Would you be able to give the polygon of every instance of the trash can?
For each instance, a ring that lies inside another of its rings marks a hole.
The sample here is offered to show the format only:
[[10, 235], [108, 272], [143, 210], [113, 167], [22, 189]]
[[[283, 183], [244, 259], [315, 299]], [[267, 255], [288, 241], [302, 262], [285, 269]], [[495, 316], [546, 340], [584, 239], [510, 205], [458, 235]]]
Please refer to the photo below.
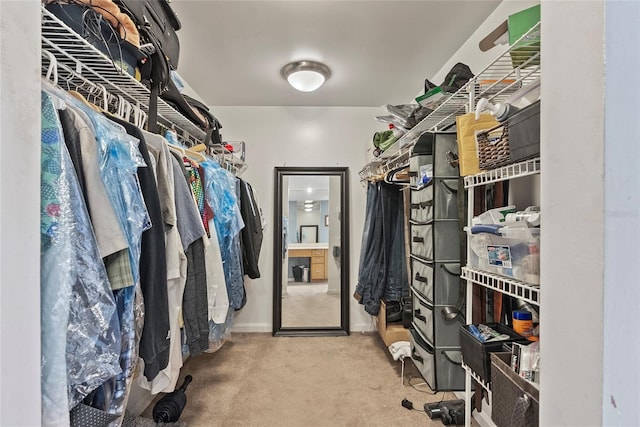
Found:
[[304, 266], [303, 268], [302, 281], [304, 282], [308, 282], [310, 281], [309, 272], [309, 267]]
[[299, 265], [293, 265], [292, 268], [294, 279], [295, 282], [299, 282], [303, 281], [303, 267], [305, 266]]

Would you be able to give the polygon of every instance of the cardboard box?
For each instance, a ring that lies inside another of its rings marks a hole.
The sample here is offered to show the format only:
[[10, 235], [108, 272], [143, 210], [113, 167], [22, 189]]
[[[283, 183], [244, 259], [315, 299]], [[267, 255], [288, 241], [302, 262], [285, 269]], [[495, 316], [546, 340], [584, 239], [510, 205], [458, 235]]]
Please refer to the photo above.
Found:
[[381, 301], [380, 310], [377, 319], [377, 329], [385, 345], [388, 346], [397, 341], [409, 341], [409, 330], [404, 328], [401, 323], [387, 325], [386, 318], [386, 305], [384, 301]]

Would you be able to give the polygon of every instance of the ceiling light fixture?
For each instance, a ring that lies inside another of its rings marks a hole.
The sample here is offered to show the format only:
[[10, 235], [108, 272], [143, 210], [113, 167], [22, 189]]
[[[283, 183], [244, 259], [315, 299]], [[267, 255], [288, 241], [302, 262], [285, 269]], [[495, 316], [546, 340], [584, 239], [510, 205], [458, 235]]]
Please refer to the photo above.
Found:
[[314, 209], [310, 208], [305, 208], [304, 211], [306, 212], [310, 212]]
[[281, 70], [281, 75], [288, 81], [291, 86], [300, 91], [307, 92], [311, 92], [316, 90], [321, 87], [324, 83], [331, 75], [331, 71], [328, 66], [319, 62], [308, 60], [302, 60], [286, 64]]

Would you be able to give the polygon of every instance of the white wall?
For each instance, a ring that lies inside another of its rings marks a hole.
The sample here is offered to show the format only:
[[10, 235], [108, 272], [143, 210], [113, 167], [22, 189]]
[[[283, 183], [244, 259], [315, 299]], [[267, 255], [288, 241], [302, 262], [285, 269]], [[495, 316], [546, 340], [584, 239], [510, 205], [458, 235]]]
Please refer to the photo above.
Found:
[[352, 331], [371, 330], [371, 319], [352, 296], [356, 284], [366, 197], [365, 188], [360, 184], [358, 173], [366, 162], [364, 147], [369, 145], [374, 132], [381, 128], [373, 118], [380, 110], [375, 108], [322, 107], [212, 107], [213, 112], [223, 125], [221, 131], [225, 140], [245, 140], [247, 149], [246, 158], [249, 167], [242, 177], [252, 184], [260, 199], [261, 206], [268, 222], [264, 237], [259, 264], [261, 278], [246, 281], [248, 301], [246, 306], [235, 315], [234, 330], [270, 332], [272, 327], [273, 269], [273, 242], [274, 166], [334, 166], [349, 167], [350, 205], [350, 292], [346, 296], [350, 302], [350, 327]]
[[333, 175], [330, 180], [329, 198], [327, 212], [329, 216], [328, 249], [326, 257], [328, 280], [328, 293], [340, 293], [340, 257], [333, 257], [333, 247], [341, 247], [341, 223], [342, 221], [340, 204], [341, 206], [341, 189], [339, 177]]
[[[541, 201], [544, 212], [541, 235], [541, 363], [540, 426], [593, 426], [602, 424], [603, 304], [604, 184], [603, 180], [604, 134], [604, 1], [544, 1], [542, 5], [542, 57], [543, 71], [541, 123]], [[637, 313], [637, 308], [629, 304], [620, 309], [632, 308]], [[636, 354], [632, 369], [637, 366]], [[637, 134], [632, 141], [637, 145]], [[633, 408], [637, 412], [637, 399]]]
[[[485, 21], [441, 68], [434, 76], [431, 81], [436, 84], [441, 83], [446, 75], [457, 62], [462, 62], [468, 65], [475, 74], [479, 73], [507, 49], [508, 45], [498, 45], [483, 53], [479, 48], [479, 42], [513, 13], [526, 9], [540, 3], [540, 0], [504, 0]], [[510, 181], [509, 186], [509, 203], [515, 205], [519, 210], [531, 205], [540, 205], [540, 181], [538, 176], [532, 176]]]
[[40, 426], [40, 270], [39, 266], [40, 240], [39, 230], [40, 154], [40, 1], [0, 1], [0, 323], [0, 426]]
[[457, 62], [462, 62], [468, 65], [475, 74], [477, 74], [492, 62], [499, 54], [507, 49], [507, 45], [499, 45], [485, 52], [481, 52], [477, 44], [499, 25], [507, 19], [509, 15], [540, 3], [540, 0], [503, 0], [494, 11], [483, 23], [456, 52], [447, 63], [446, 62], [430, 81], [435, 84], [441, 84], [446, 75]]
[[605, 179], [604, 196], [605, 200], [604, 223], [605, 230], [604, 253], [604, 343], [603, 426], [640, 426], [640, 413], [637, 406], [640, 401], [640, 370], [637, 363], [640, 352], [640, 335], [636, 332], [637, 322], [630, 320], [630, 314], [634, 316], [640, 303], [640, 289], [637, 279], [640, 275], [640, 266], [638, 262], [640, 251], [640, 176], [638, 170], [640, 151], [637, 141], [640, 134], [640, 106], [638, 77], [640, 73], [640, 50], [637, 43], [640, 38], [640, 2], [606, 2], [606, 79], [604, 175]]

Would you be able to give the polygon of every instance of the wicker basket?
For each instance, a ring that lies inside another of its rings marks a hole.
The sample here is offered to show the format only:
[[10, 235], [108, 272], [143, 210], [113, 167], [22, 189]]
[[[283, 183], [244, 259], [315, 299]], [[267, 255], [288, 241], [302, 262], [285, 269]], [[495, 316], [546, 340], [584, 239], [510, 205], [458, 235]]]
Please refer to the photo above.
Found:
[[500, 167], [509, 164], [511, 160], [509, 145], [509, 127], [507, 122], [496, 127], [477, 133], [479, 167], [483, 170], [488, 170]]

